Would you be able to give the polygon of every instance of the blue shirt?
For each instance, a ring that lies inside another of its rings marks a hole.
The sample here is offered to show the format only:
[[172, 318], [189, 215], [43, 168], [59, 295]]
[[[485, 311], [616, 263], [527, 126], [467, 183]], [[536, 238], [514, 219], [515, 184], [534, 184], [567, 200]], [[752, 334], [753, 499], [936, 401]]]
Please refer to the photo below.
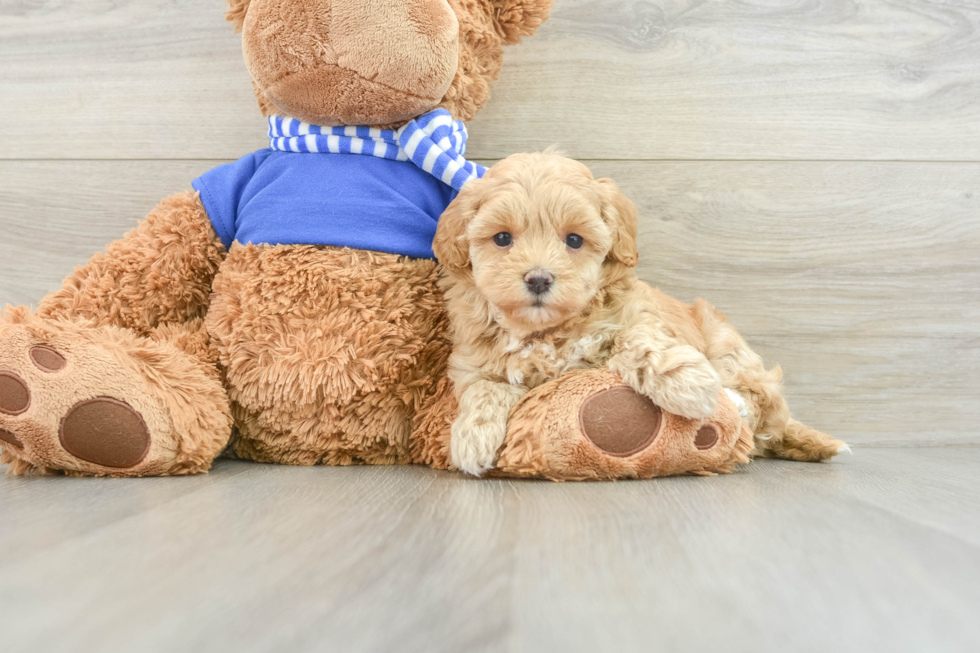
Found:
[[419, 258], [434, 258], [432, 243], [439, 218], [458, 192], [409, 161], [396, 161], [358, 154], [296, 153], [265, 149], [213, 169], [192, 182], [217, 233], [227, 248], [234, 242], [271, 245], [288, 244], [327, 245], [385, 252]]

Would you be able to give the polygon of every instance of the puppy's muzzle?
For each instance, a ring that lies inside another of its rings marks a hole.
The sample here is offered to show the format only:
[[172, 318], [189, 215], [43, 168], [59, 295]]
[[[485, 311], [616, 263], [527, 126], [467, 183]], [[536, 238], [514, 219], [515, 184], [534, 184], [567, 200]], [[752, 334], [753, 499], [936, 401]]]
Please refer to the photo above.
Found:
[[542, 295], [549, 291], [555, 279], [553, 274], [543, 268], [537, 267], [527, 272], [524, 277], [524, 281], [529, 291], [535, 295]]

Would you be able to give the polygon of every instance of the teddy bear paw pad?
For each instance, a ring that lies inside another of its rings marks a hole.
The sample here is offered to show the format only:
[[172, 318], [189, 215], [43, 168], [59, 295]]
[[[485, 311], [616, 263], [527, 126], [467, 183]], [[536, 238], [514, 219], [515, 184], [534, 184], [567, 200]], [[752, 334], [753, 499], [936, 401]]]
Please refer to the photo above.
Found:
[[8, 444], [13, 445], [19, 448], [23, 446], [23, 444], [17, 436], [13, 433], [4, 429], [0, 429], [0, 441], [4, 442]]
[[45, 346], [36, 346], [31, 349], [29, 354], [32, 361], [39, 370], [49, 373], [55, 373], [59, 372], [65, 368], [67, 364], [66, 358], [52, 348]]
[[715, 446], [718, 442], [720, 437], [716, 428], [711, 425], [705, 425], [698, 430], [696, 434], [694, 443], [696, 448], [699, 450], [708, 450]]
[[31, 395], [29, 388], [22, 378], [11, 372], [0, 372], [0, 412], [13, 416], [22, 414], [30, 407]]
[[149, 451], [151, 442], [149, 431], [142, 416], [125, 402], [107, 397], [100, 397], [76, 403], [61, 421], [59, 436], [62, 447], [69, 453], [79, 459], [105, 467], [120, 469], [133, 467], [144, 460]]
[[662, 415], [661, 410], [648, 398], [637, 393], [628, 387], [618, 386], [601, 391], [589, 397], [582, 405], [580, 411], [581, 430], [592, 443], [602, 451], [612, 456], [627, 457], [643, 451], [651, 445], [657, 437], [661, 429]]

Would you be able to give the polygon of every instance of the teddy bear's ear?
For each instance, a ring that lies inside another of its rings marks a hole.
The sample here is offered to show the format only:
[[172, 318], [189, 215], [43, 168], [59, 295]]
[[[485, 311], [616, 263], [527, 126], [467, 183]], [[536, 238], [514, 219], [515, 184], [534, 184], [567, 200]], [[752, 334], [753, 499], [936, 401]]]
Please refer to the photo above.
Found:
[[251, 0], [227, 0], [229, 7], [225, 14], [227, 20], [233, 24], [236, 32], [241, 32], [250, 1]]
[[522, 37], [531, 35], [547, 20], [554, 0], [490, 0], [495, 26], [505, 44], [514, 44], [519, 43]]

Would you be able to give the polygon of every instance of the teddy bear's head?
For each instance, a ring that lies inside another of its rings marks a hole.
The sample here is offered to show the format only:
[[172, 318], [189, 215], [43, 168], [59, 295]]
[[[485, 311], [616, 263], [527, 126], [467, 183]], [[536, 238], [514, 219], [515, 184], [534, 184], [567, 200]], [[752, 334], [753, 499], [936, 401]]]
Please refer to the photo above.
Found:
[[546, 20], [553, 0], [229, 0], [228, 17], [243, 34], [243, 51], [263, 113], [284, 115], [322, 126], [357, 125], [396, 126], [438, 107], [448, 109], [456, 119], [467, 121], [488, 101], [490, 85], [496, 78], [502, 63], [502, 45], [516, 43], [523, 36], [531, 34]]

